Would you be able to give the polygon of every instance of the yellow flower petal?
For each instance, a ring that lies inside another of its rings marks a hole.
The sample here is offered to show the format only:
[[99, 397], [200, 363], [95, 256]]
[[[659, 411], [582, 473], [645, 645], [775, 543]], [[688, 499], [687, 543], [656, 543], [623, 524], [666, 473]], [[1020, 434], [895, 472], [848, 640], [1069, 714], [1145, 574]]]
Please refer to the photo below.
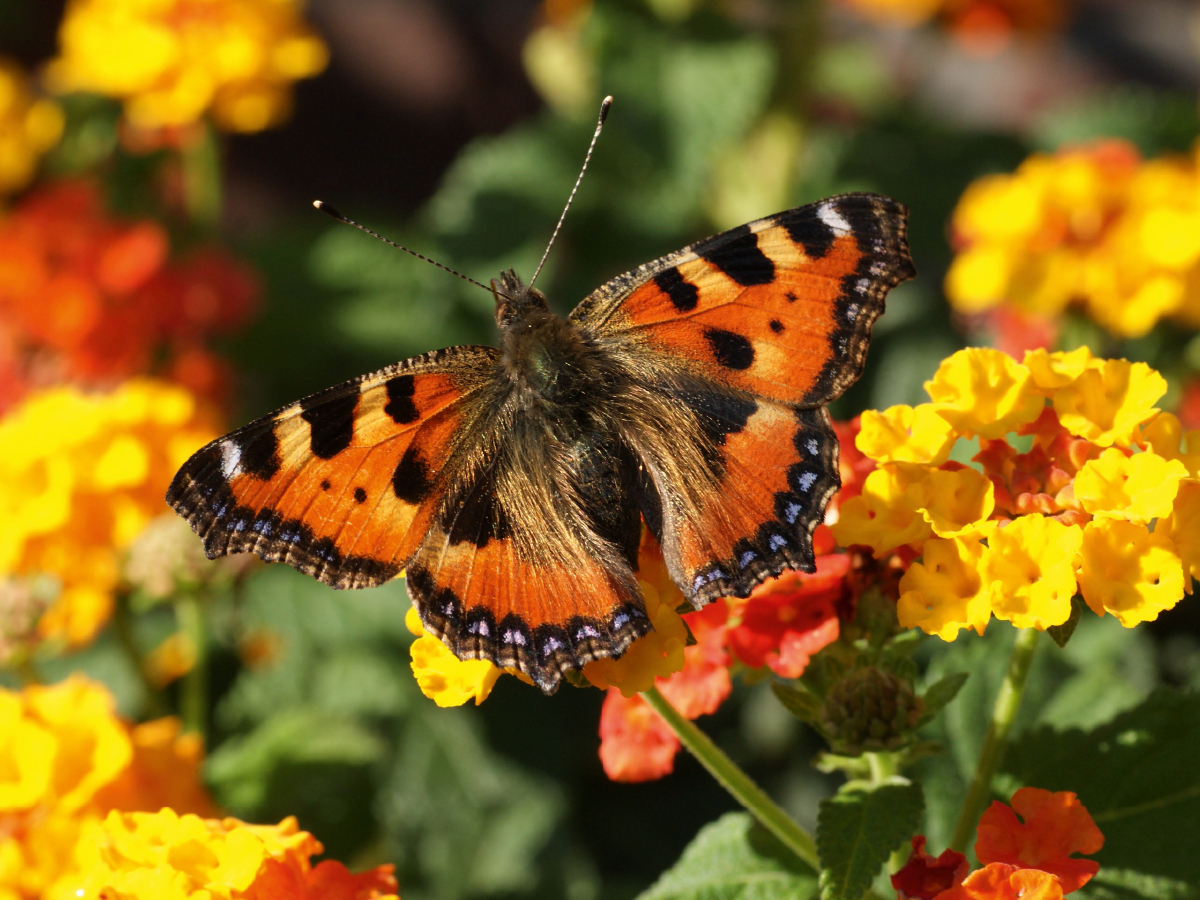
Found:
[[857, 448], [867, 456], [879, 462], [906, 462], [939, 465], [947, 460], [956, 437], [951, 426], [937, 411], [933, 404], [921, 404], [914, 408], [906, 405], [893, 406], [882, 412], [867, 410], [861, 415], [861, 429], [855, 441]]
[[1170, 513], [1180, 480], [1188, 475], [1185, 465], [1177, 460], [1166, 460], [1151, 451], [1128, 456], [1117, 448], [1108, 448], [1096, 459], [1087, 461], [1074, 480], [1074, 495], [1086, 511], [1098, 517], [1122, 518], [1144, 523]]
[[1187, 593], [1193, 593], [1192, 579], [1200, 578], [1200, 481], [1189, 479], [1182, 482], [1176, 495], [1172, 512], [1156, 523], [1154, 533], [1170, 539], [1173, 543], [1181, 559], [1185, 573], [1184, 586]]
[[954, 640], [961, 628], [971, 628], [982, 635], [991, 614], [988, 585], [981, 576], [982, 561], [987, 551], [980, 541], [971, 539], [944, 539], [934, 538], [925, 542], [923, 560], [913, 564], [901, 579], [899, 587], [901, 592], [897, 607], [899, 622], [903, 627], [919, 627], [928, 634], [934, 634], [947, 641]]
[[1157, 412], [1154, 403], [1164, 395], [1168, 386], [1162, 376], [1144, 363], [1131, 363], [1125, 360], [1106, 360], [1101, 369], [1087, 369], [1071, 384], [1055, 393], [1053, 400], [1060, 422], [1073, 434], [1106, 448], [1116, 443], [1133, 444], [1139, 433], [1139, 426]]
[[943, 538], [965, 536], [979, 531], [995, 508], [994, 488], [990, 479], [974, 469], [965, 467], [951, 470], [930, 469], [925, 479], [928, 496], [921, 513], [937, 535]]
[[632, 643], [620, 658], [604, 658], [587, 663], [582, 672], [591, 684], [602, 689], [618, 687], [624, 697], [631, 697], [652, 687], [657, 677], [665, 677], [681, 670], [684, 666], [687, 631], [682, 619], [670, 602], [664, 602], [656, 587], [648, 581], [639, 580], [653, 630]]
[[1038, 418], [1045, 404], [1042, 395], [1037, 393], [1029, 370], [1001, 351], [985, 348], [969, 348], [954, 354], [942, 363], [932, 380], [925, 383], [925, 388], [936, 405], [938, 413], [960, 434], [996, 439]]
[[410, 645], [411, 666], [420, 690], [441, 708], [459, 706], [473, 699], [476, 705], [482, 704], [491, 691], [503, 671], [487, 660], [460, 660], [437, 638], [429, 634], [424, 634]]
[[1077, 588], [1076, 569], [1078, 552], [1084, 535], [1080, 526], [1068, 526], [1038, 513], [1019, 517], [989, 535], [989, 551], [983, 564], [983, 577], [991, 586], [991, 609], [998, 618], [1009, 620], [1018, 628], [1044, 628], [1064, 623], [1070, 616], [1072, 598]]
[[1105, 361], [1094, 357], [1089, 349], [1085, 346], [1069, 352], [1057, 352], [1051, 353], [1041, 348], [1026, 351], [1022, 364], [1029, 370], [1038, 389], [1048, 393], [1061, 389], [1072, 383], [1086, 370], [1103, 367]]
[[1191, 477], [1200, 477], [1200, 429], [1183, 433], [1182, 422], [1172, 413], [1161, 412], [1142, 427], [1142, 440], [1148, 444], [1153, 452], [1164, 459], [1181, 461]]
[[1163, 533], [1150, 534], [1144, 525], [1119, 519], [1096, 519], [1085, 526], [1081, 550], [1082, 564], [1079, 575], [1079, 586], [1089, 607], [1100, 616], [1106, 611], [1116, 616], [1123, 626], [1132, 627], [1139, 622], [1154, 620], [1161, 611], [1172, 608], [1184, 595], [1184, 574], [1181, 559], [1173, 541]]
[[927, 468], [905, 463], [884, 463], [866, 477], [860, 496], [852, 498], [840, 505], [838, 521], [831, 526], [835, 538], [841, 546], [864, 545], [869, 547], [878, 559], [904, 544], [917, 546], [931, 536], [932, 530], [920, 511], [928, 505], [929, 495], [926, 483]]

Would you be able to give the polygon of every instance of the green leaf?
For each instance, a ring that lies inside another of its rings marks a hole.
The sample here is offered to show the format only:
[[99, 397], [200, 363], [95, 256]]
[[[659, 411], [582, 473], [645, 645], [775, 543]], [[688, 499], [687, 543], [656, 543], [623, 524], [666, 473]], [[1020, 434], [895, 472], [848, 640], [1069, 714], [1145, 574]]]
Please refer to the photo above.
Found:
[[1047, 633], [1060, 648], [1065, 648], [1079, 623], [1085, 605], [1081, 595], [1076, 593], [1072, 598], [1070, 615], [1066, 621], [1060, 625], [1051, 626], [1046, 629]]
[[868, 888], [890, 854], [912, 836], [919, 826], [925, 808], [920, 784], [891, 782], [869, 790], [843, 790], [833, 797], [821, 802], [818, 818], [817, 841], [822, 866], [820, 889], [822, 900], [857, 900]]
[[638, 900], [786, 900], [807, 900], [816, 894], [817, 876], [748, 814], [738, 812], [726, 814], [700, 831], [676, 864], [664, 873]]
[[1196, 747], [1200, 745], [1200, 693], [1159, 689], [1141, 705], [1090, 731], [1076, 728], [1059, 731], [1047, 725], [1023, 736], [1010, 749], [1002, 769], [1020, 783], [1053, 791], [1074, 790], [1106, 837], [1103, 850], [1094, 856], [1104, 873], [1108, 868], [1200, 886], [1200, 855], [1195, 853], [1196, 823], [1200, 821], [1200, 766], [1196, 766]]
[[770, 686], [773, 692], [783, 706], [794, 716], [807, 724], [816, 727], [823, 707], [822, 701], [815, 694], [804, 688], [776, 681]]
[[385, 753], [385, 743], [351, 719], [312, 709], [288, 709], [271, 718], [246, 736], [230, 739], [219, 746], [208, 759], [206, 774], [220, 805], [237, 816], [254, 821], [276, 822], [288, 815], [296, 815], [303, 827], [315, 833], [335, 858], [352, 852], [370, 839], [377, 825], [370, 810], [374, 787], [373, 770]]
[[969, 677], [969, 673], [959, 672], [945, 676], [927, 688], [921, 696], [925, 706], [919, 723], [920, 727], [929, 722], [954, 699]]

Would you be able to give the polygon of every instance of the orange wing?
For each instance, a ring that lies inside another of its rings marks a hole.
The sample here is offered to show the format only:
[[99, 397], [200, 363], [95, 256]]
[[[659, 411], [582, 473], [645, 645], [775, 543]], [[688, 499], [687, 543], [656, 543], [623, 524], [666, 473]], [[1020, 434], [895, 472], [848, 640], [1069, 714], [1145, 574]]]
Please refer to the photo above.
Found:
[[915, 274], [906, 243], [906, 208], [878, 194], [848, 194], [768, 217], [704, 240], [616, 278], [585, 299], [570, 318], [604, 344], [628, 342], [690, 362], [695, 373], [727, 387], [785, 403], [814, 406], [835, 400], [861, 373], [873, 323], [881, 313], [887, 291]]
[[461, 347], [429, 353], [323, 391], [258, 420], [202, 448], [177, 472], [165, 499], [203, 539], [208, 557], [252, 551], [265, 560], [286, 562], [336, 588], [374, 587], [398, 575], [424, 536], [444, 491], [446, 463], [459, 452], [460, 426], [477, 414], [472, 402], [494, 374], [498, 352], [491, 348]]
[[[861, 374], [873, 323], [882, 312], [887, 291], [915, 274], [906, 241], [906, 208], [886, 197], [851, 193], [767, 217], [705, 240], [616, 278], [585, 299], [570, 317], [595, 344], [620, 358], [650, 392], [689, 412], [692, 426], [683, 428], [666, 412], [657, 419], [664, 434], [634, 433], [629, 437], [652, 482], [639, 496], [648, 524], [661, 541], [670, 574], [696, 608], [719, 596], [746, 596], [759, 583], [789, 567], [813, 572], [812, 534], [840, 482], [837, 469], [838, 445], [824, 405], [837, 397]], [[703, 460], [698, 477], [680, 477], [679, 460], [690, 455]]]

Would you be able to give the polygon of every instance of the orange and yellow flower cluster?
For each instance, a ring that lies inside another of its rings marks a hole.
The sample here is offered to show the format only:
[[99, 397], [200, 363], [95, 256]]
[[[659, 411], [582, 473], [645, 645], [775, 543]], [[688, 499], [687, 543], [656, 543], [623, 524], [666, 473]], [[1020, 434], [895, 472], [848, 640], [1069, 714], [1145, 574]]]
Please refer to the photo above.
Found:
[[303, 20], [300, 0], [73, 0], [68, 5], [59, 33], [60, 55], [48, 65], [47, 80], [59, 92], [84, 91], [123, 99], [127, 120], [137, 128], [150, 130], [192, 124], [209, 113], [220, 127], [235, 132], [256, 132], [281, 122], [290, 111], [292, 82], [322, 72], [329, 58], [325, 45]]
[[155, 810], [164, 807], [210, 816], [217, 811], [198, 780], [204, 748], [196, 735], [181, 735], [178, 719], [166, 718], [134, 726], [116, 715], [112, 697], [104, 687], [78, 676], [50, 687], [32, 686], [20, 692], [0, 691], [0, 896], [17, 899], [72, 895], [73, 883], [66, 883], [79, 847], [92, 841], [104, 817], [112, 810]]
[[235, 819], [217, 819], [218, 811], [199, 780], [203, 749], [199, 736], [180, 733], [179, 720], [169, 717], [134, 726], [115, 714], [113, 698], [103, 686], [78, 676], [52, 686], [31, 686], [20, 692], [0, 691], [0, 896], [8, 900], [71, 900], [121, 897], [130, 900], [169, 900], [200, 896], [238, 900], [386, 900], [397, 894], [391, 865], [352, 876], [340, 862], [325, 861], [313, 868], [309, 857], [322, 852], [322, 845], [289, 818], [274, 826], [247, 825]]
[[966, 857], [951, 849], [934, 858], [926, 853], [924, 835], [913, 837], [913, 852], [907, 864], [890, 879], [901, 900], [1056, 900], [1084, 886], [1100, 868], [1095, 861], [1076, 858], [1073, 853], [1092, 854], [1102, 849], [1104, 837], [1073, 792], [1053, 792], [1025, 786], [1012, 795], [1011, 807], [995, 801], [979, 820], [975, 853], [982, 867], [968, 874]]
[[[1077, 592], [1096, 614], [1112, 613], [1128, 628], [1176, 605], [1200, 570], [1200, 432], [1184, 433], [1177, 418], [1154, 407], [1166, 390], [1165, 379], [1143, 363], [1099, 359], [1083, 348], [1070, 353], [1028, 352], [1022, 363], [995, 349], [967, 349], [945, 360], [926, 388], [933, 402], [864, 414], [857, 446], [879, 465], [866, 479], [860, 496], [844, 503], [833, 531], [842, 545], [865, 545], [878, 557], [900, 550], [921, 558], [900, 579], [899, 622], [951, 640], [966, 626], [982, 633], [992, 614], [1019, 627], [1044, 629], [1067, 622]], [[959, 438], [980, 440], [974, 468], [948, 459]]]
[[223, 366], [205, 347], [208, 336], [238, 327], [249, 315], [259, 294], [256, 278], [244, 267], [216, 248], [200, 248], [181, 260], [170, 259], [170, 241], [163, 227], [150, 220], [126, 222], [107, 215], [94, 185], [74, 181], [55, 184], [32, 194], [0, 224], [0, 413], [31, 389], [64, 382], [106, 386], [119, 379], [152, 371], [152, 364], [159, 359], [166, 375], [208, 397], [219, 394], [224, 378]]
[[157, 812], [111, 812], [86, 840], [77, 846], [74, 872], [60, 880], [61, 891], [48, 893], [47, 900], [77, 898], [100, 900], [117, 897], [133, 900], [182, 900], [198, 896], [239, 900], [398, 900], [392, 865], [384, 865], [355, 876], [342, 863], [327, 859], [314, 867], [309, 858], [323, 852], [323, 846], [310, 833], [300, 830], [293, 816], [273, 826], [249, 825], [233, 818], [207, 819], [165, 808]]
[[1124, 338], [1144, 335], [1164, 316], [1200, 329], [1200, 143], [1190, 156], [1142, 160], [1136, 148], [1125, 142], [1112, 140], [1030, 157], [1014, 173], [986, 176], [967, 187], [952, 217], [953, 241], [958, 252], [946, 277], [946, 295], [957, 310], [970, 314], [1009, 311], [1029, 319], [1053, 320], [1074, 304], [1111, 333]]
[[0, 579], [47, 576], [57, 582], [57, 598], [37, 624], [40, 635], [75, 645], [88, 642], [109, 618], [120, 575], [121, 556], [152, 518], [162, 510], [164, 493], [174, 472], [196, 448], [217, 435], [192, 394], [182, 388], [149, 379], [128, 381], [109, 394], [87, 394], [70, 386], [34, 393], [0, 420]]
[[27, 186], [32, 178], [40, 157], [58, 142], [63, 129], [63, 115], [58, 105], [44, 98], [37, 97], [31, 89], [28, 76], [14, 63], [0, 58], [0, 197]]

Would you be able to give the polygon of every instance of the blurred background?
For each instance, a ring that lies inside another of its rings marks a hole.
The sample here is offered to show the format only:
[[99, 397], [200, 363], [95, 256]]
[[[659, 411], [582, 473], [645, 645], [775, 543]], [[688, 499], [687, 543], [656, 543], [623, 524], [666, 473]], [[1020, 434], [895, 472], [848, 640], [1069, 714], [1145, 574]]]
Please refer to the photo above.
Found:
[[[506, 678], [483, 706], [441, 711], [418, 693], [408, 668], [403, 585], [339, 595], [283, 566], [204, 566], [159, 499], [183, 450], [169, 445], [134, 475], [111, 444], [88, 446], [70, 406], [29, 412], [44, 392], [67, 388], [86, 398], [145, 378], [186, 393], [191, 445], [324, 387], [431, 348], [494, 341], [490, 295], [314, 212], [315, 199], [484, 283], [509, 266], [528, 276], [536, 266], [582, 161], [602, 96], [616, 97], [607, 127], [539, 285], [563, 313], [604, 280], [707, 234], [844, 190], [878, 190], [909, 205], [917, 279], [895, 290], [876, 329], [865, 377], [833, 408], [836, 417], [925, 399], [921, 383], [959, 346], [1076, 348], [1150, 362], [1171, 384], [1163, 405], [1200, 430], [1200, 118], [1200, 3], [1172, 0], [320, 0], [0, 2], [0, 417], [41, 424], [47, 461], [119, 474], [65, 490], [73, 512], [36, 525], [56, 482], [24, 484], [14, 438], [0, 441], [0, 468], [33, 494], [0, 513], [0, 610], [9, 622], [0, 640], [8, 684], [84, 670], [107, 683], [131, 718], [176, 711], [207, 736], [207, 781], [224, 810], [261, 822], [295, 813], [338, 859], [396, 863], [404, 897], [624, 898], [646, 889], [704, 824], [734, 804], [687, 756], [665, 780], [633, 786], [608, 782], [596, 755], [601, 692], [564, 688], [553, 699]], [[1122, 630], [1110, 619], [1084, 622], [1066, 653], [1040, 658], [1034, 684], [1059, 687], [1053, 709], [1032, 695], [1026, 723], [1094, 724], [1136, 703], [1158, 684], [1200, 684], [1200, 616], [1185, 602], [1146, 629]], [[757, 686], [743, 687], [703, 727], [806, 825], [836, 782], [808, 765], [821, 744]], [[1011, 630], [996, 621], [982, 640], [928, 649], [929, 671], [1000, 671]], [[981, 679], [939, 727], [975, 734], [988, 681]], [[205, 607], [199, 639], [178, 601], [184, 582]]]

